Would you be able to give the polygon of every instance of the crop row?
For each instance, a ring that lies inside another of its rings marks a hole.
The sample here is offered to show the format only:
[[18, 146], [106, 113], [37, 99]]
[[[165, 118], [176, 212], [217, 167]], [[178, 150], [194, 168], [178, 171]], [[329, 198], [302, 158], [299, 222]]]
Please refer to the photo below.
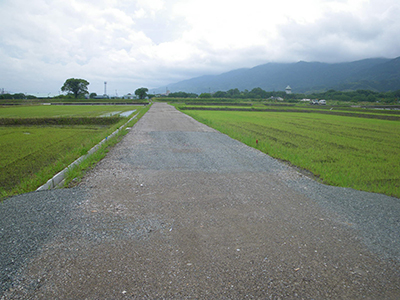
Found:
[[303, 169], [310, 171], [323, 182], [332, 185], [355, 188], [356, 189], [387, 194], [400, 197], [400, 122], [377, 119], [310, 113], [255, 112], [233, 111], [213, 111], [191, 110], [185, 112], [200, 121], [208, 125], [274, 157], [288, 162]]
[[361, 113], [351, 112], [335, 111], [325, 110], [293, 109], [265, 109], [255, 108], [223, 107], [200, 107], [182, 106], [178, 108], [183, 111], [190, 110], [197, 110], [220, 111], [240, 111], [247, 112], [245, 111], [266, 112], [281, 112], [304, 113], [315, 113], [333, 115], [343, 116], [364, 118], [377, 119], [397, 121], [400, 121], [400, 116], [387, 115], [383, 115], [375, 113]]
[[61, 117], [59, 118], [0, 118], [0, 126], [14, 126], [18, 125], [31, 126], [39, 126], [48, 125], [46, 126], [59, 125], [110, 125], [118, 123], [123, 118], [119, 117], [109, 117], [105, 118], [101, 117]]

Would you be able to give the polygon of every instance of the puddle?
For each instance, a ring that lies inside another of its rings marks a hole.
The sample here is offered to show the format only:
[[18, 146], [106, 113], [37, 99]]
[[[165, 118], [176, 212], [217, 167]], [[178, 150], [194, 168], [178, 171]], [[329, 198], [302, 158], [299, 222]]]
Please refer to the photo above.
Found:
[[122, 113], [119, 111], [116, 112], [113, 112], [102, 115], [99, 117], [110, 117], [114, 115]]
[[127, 111], [123, 112], [119, 111], [108, 113], [100, 116], [103, 117], [110, 117], [115, 115], [119, 115], [121, 117], [127, 117], [129, 116], [137, 110], [129, 110], [131, 111]]
[[126, 111], [120, 114], [121, 117], [127, 117], [136, 111], [137, 110], [132, 110], [130, 111]]

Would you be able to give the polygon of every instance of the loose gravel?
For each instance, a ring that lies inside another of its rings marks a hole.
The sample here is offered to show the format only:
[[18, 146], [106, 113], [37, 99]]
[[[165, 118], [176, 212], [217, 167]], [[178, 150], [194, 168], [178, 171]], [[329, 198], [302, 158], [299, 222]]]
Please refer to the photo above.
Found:
[[165, 104], [156, 103], [123, 140], [84, 179], [77, 188], [28, 193], [5, 200], [0, 206], [0, 299], [223, 299], [400, 299], [400, 199], [355, 190], [322, 185], [264, 154], [199, 123]]
[[37, 253], [47, 242], [52, 240], [57, 237], [57, 234], [63, 231], [72, 231], [76, 225], [70, 222], [73, 213], [81, 203], [79, 200], [84, 198], [80, 189], [71, 189], [69, 190], [57, 190], [42, 192], [38, 192], [25, 194], [8, 199], [0, 204], [0, 289], [0, 296], [3, 291], [12, 290], [13, 285], [13, 280], [17, 278], [23, 268]]

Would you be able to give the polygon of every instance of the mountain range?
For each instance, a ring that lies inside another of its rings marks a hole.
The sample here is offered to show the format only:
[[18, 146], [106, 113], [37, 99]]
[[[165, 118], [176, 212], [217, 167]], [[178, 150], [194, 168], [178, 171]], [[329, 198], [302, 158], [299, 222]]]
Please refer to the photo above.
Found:
[[[269, 63], [250, 68], [245, 68], [233, 70], [219, 75], [207, 75], [169, 84], [167, 89], [173, 92], [201, 93], [208, 92], [225, 91], [237, 88], [242, 91], [246, 89], [249, 91], [254, 88], [259, 87], [266, 91], [283, 91], [289, 85], [292, 89], [292, 93], [303, 93], [322, 92], [332, 89], [341, 91], [358, 90], [362, 89], [382, 92], [400, 90], [400, 56], [394, 59], [382, 58], [375, 58], [343, 63], [300, 62], [294, 63]], [[165, 92], [167, 87], [161, 87], [155, 90], [158, 92]]]

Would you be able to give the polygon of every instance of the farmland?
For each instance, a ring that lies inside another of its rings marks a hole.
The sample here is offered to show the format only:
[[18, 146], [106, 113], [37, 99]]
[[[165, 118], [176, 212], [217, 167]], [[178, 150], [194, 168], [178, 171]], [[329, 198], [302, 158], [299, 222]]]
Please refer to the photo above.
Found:
[[199, 121], [208, 125], [272, 156], [312, 173], [314, 177], [323, 182], [330, 185], [346, 187], [400, 197], [400, 121], [382, 119], [382, 111], [367, 112], [378, 117], [370, 117], [366, 118], [358, 114], [348, 116], [307, 112], [246, 111], [210, 110], [181, 110]]
[[36, 105], [34, 106], [8, 106], [0, 108], [0, 118], [24, 118], [67, 117], [99, 117], [112, 112], [121, 112], [126, 111], [133, 110], [137, 108], [136, 106], [115, 106], [99, 105], [94, 106], [54, 105]]
[[[0, 120], [4, 123], [12, 119], [16, 122], [22, 122], [27, 120], [34, 125], [6, 126], [0, 126], [0, 192], [2, 197], [32, 191], [42, 184], [77, 158], [83, 155], [96, 144], [114, 131], [128, 120], [128, 113], [130, 116], [146, 109], [142, 106], [97, 106], [30, 106], [4, 107], [0, 108]], [[40, 119], [42, 126], [35, 125]], [[119, 116], [125, 112], [128, 112], [123, 116]], [[61, 120], [60, 124], [57, 124], [57, 120]]]

